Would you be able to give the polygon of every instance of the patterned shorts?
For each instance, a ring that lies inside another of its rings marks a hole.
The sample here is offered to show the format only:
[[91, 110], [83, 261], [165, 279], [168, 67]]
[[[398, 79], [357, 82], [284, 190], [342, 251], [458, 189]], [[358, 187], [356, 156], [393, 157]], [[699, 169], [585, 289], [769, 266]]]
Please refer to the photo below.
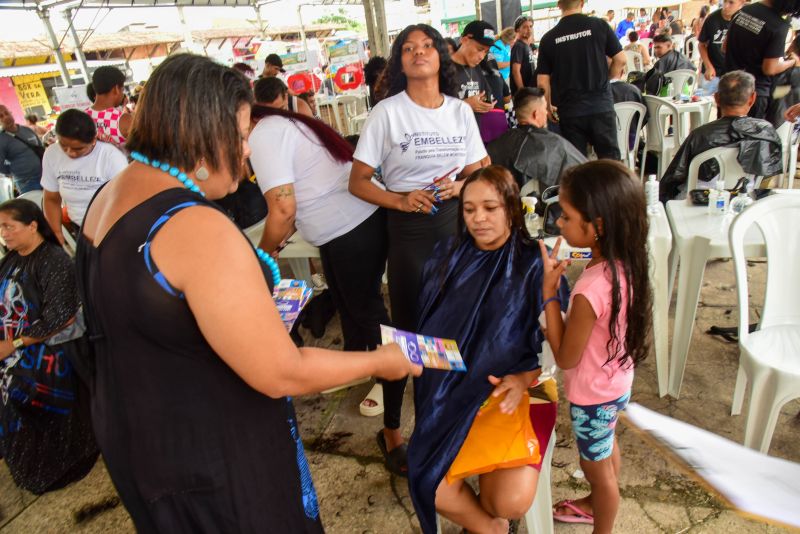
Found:
[[610, 457], [613, 451], [615, 430], [619, 411], [625, 409], [630, 398], [629, 391], [616, 400], [596, 405], [583, 406], [570, 403], [570, 410], [573, 432], [575, 436], [581, 458], [590, 461], [600, 461]]

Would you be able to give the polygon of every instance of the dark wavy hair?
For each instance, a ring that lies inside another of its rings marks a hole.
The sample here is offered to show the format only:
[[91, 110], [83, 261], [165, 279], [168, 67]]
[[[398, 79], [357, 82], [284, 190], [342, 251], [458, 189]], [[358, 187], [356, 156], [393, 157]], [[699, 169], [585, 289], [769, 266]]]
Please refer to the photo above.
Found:
[[[598, 244], [611, 276], [612, 289], [611, 314], [609, 322], [608, 363], [618, 359], [620, 365], [637, 366], [648, 354], [651, 323], [652, 294], [649, 277], [647, 244], [648, 226], [645, 199], [641, 182], [621, 163], [609, 160], [597, 160], [573, 167], [562, 174], [559, 195], [561, 200], [566, 200], [580, 213], [584, 221], [592, 225], [598, 237]], [[624, 298], [626, 305], [627, 325], [623, 340], [619, 339], [618, 319]], [[624, 275], [627, 285], [627, 295], [622, 294], [620, 283], [620, 274]], [[602, 223], [602, 232], [597, 223], [598, 218]], [[623, 273], [617, 272], [620, 265]]]
[[[519, 192], [519, 188], [511, 173], [504, 167], [500, 165], [490, 165], [473, 172], [464, 182], [459, 199], [457, 229], [457, 233], [441, 266], [440, 273], [442, 291], [446, 280], [447, 267], [453, 254], [467, 239], [473, 239], [466, 225], [464, 218], [464, 197], [467, 190], [472, 184], [480, 181], [485, 182], [494, 188], [502, 200], [506, 218], [511, 230], [510, 240], [514, 240], [514, 246], [520, 247], [537, 245], [529, 233], [525, 224], [522, 203]], [[519, 258], [519, 254], [514, 257]]]
[[[354, 147], [337, 132], [326, 124], [319, 120], [314, 118], [287, 110], [255, 104], [252, 109], [251, 115], [251, 119], [256, 121], [269, 116], [279, 116], [287, 118], [293, 123], [299, 122], [311, 129], [320, 145], [326, 149], [334, 160], [341, 163], [351, 162], [353, 159]], [[294, 156], [295, 157], [303, 157], [302, 153]], [[286, 155], [286, 157], [293, 157], [292, 155]]]
[[42, 211], [36, 203], [26, 199], [16, 198], [17, 199], [8, 200], [0, 204], [0, 212], [9, 213], [12, 219], [25, 225], [29, 225], [36, 221], [37, 224], [37, 232], [42, 236], [44, 240], [60, 247], [61, 246], [52, 229], [46, 220]]
[[396, 95], [405, 90], [407, 86], [407, 79], [402, 66], [402, 48], [410, 34], [415, 31], [420, 31], [433, 40], [434, 46], [438, 52], [440, 65], [439, 70], [439, 91], [444, 94], [455, 98], [457, 94], [454, 80], [456, 74], [454, 65], [448, 51], [444, 39], [436, 29], [426, 24], [409, 25], [399, 33], [393, 43], [388, 63], [384, 72], [384, 78], [378, 88], [380, 99]]
[[251, 106], [253, 99], [249, 81], [241, 72], [219, 64], [206, 57], [192, 54], [177, 54], [169, 57], [154, 70], [140, 97], [126, 146], [127, 150], [140, 152], [152, 160], [159, 160], [185, 170], [194, 168], [200, 159], [204, 159], [215, 170], [228, 170], [233, 178], [240, 175], [243, 155], [242, 140], [236, 112], [244, 105]]

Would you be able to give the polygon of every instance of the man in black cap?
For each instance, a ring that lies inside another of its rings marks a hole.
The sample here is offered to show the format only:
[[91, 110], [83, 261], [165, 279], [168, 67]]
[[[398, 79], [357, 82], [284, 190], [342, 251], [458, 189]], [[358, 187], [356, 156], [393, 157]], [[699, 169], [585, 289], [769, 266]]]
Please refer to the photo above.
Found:
[[533, 38], [533, 22], [531, 18], [524, 16], [519, 16], [514, 23], [514, 28], [517, 38], [511, 50], [511, 57], [510, 61], [511, 65], [510, 78], [511, 93], [516, 94], [517, 90], [523, 87], [536, 87], [537, 83], [535, 74], [536, 68], [532, 46]]
[[281, 73], [285, 73], [286, 72], [283, 66], [281, 58], [276, 54], [272, 53], [267, 56], [265, 62], [264, 69], [261, 76], [262, 78], [273, 77], [277, 76]]
[[476, 114], [476, 118], [480, 123], [480, 115], [489, 111], [494, 107], [492, 90], [479, 65], [486, 56], [495, 39], [495, 32], [492, 25], [484, 21], [476, 20], [469, 23], [463, 30], [459, 48], [452, 56], [456, 72], [455, 78], [458, 91], [458, 97], [466, 102]]

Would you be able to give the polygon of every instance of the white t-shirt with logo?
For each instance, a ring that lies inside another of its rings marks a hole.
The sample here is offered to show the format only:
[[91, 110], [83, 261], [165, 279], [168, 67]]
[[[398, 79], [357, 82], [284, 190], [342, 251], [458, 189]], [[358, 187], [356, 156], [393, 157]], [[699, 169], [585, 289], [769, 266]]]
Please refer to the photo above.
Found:
[[66, 155], [60, 146], [56, 143], [47, 148], [43, 157], [41, 185], [44, 190], [51, 192], [58, 192], [67, 208], [69, 219], [76, 224], [81, 225], [90, 201], [98, 188], [122, 171], [128, 164], [126, 156], [112, 144], [98, 141], [90, 153], [75, 159]]
[[417, 105], [404, 91], [398, 94], [380, 101], [370, 113], [362, 130], [354, 158], [374, 168], [381, 167], [384, 182], [388, 190], [396, 192], [408, 192], [427, 187], [437, 178], [451, 171], [454, 176], [466, 166], [479, 161], [487, 156], [473, 112], [467, 103], [445, 95], [443, 104], [434, 110]]
[[262, 193], [282, 185], [293, 184], [296, 202], [296, 226], [304, 238], [313, 245], [320, 246], [352, 230], [376, 211], [377, 206], [363, 201], [349, 193], [348, 188], [351, 163], [342, 163], [335, 161], [310, 128], [298, 121], [279, 116], [270, 116], [261, 119], [248, 137], [252, 152], [250, 160]]

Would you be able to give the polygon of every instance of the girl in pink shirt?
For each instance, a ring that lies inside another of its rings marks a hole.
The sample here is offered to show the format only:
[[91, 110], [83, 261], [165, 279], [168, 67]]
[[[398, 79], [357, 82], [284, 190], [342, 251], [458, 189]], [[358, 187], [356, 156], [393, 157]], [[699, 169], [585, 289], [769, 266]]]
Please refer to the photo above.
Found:
[[564, 500], [554, 507], [554, 519], [565, 522], [594, 524], [594, 534], [611, 533], [619, 504], [618, 478], [621, 460], [614, 432], [618, 414], [627, 404], [633, 379], [633, 368], [647, 356], [649, 348], [651, 293], [648, 275], [647, 239], [648, 227], [644, 195], [640, 181], [622, 164], [608, 160], [598, 160], [574, 167], [562, 175], [559, 202], [563, 212], [558, 222], [562, 237], [573, 247], [592, 249], [592, 258], [573, 289], [565, 327], [556, 290], [569, 260], [557, 261], [561, 237], [550, 255], [540, 241], [544, 264], [543, 295], [547, 325], [546, 334], [558, 365], [564, 372], [565, 391], [569, 401], [573, 429], [580, 454], [580, 464], [591, 487], [590, 494], [578, 500]]

